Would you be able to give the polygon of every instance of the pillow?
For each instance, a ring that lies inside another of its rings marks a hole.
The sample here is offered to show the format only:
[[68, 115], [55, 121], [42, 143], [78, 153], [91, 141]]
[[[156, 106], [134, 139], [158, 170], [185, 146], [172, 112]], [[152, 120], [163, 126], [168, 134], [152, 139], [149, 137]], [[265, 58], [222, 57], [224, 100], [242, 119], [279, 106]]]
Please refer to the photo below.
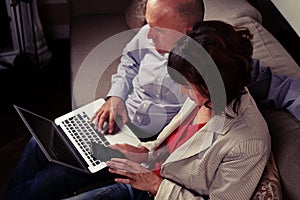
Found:
[[133, 29], [134, 28], [139, 28], [143, 26], [146, 23], [145, 18], [145, 13], [147, 0], [132, 0], [131, 4], [130, 5], [125, 11], [125, 19], [128, 26]]
[[251, 200], [270, 200], [268, 199], [277, 200], [281, 200], [282, 196], [280, 180], [279, 174], [274, 157], [272, 153], [271, 153], [270, 157], [264, 171], [257, 187], [254, 192], [252, 197]]
[[253, 35], [252, 44], [253, 42], [253, 58], [259, 59], [261, 66], [267, 66], [271, 67], [273, 73], [279, 75], [286, 75], [291, 77], [300, 79], [300, 69], [297, 64], [289, 54], [279, 42], [259, 23], [255, 20], [249, 17], [241, 17], [234, 20], [226, 21], [226, 22], [231, 24], [236, 27], [244, 27], [248, 28]]
[[260, 23], [262, 22], [262, 17], [259, 11], [255, 8], [246, 0], [232, 0], [228, 1], [220, 0], [204, 0], [205, 12], [204, 16], [204, 20], [215, 20], [230, 21], [243, 17], [247, 16], [250, 17]]

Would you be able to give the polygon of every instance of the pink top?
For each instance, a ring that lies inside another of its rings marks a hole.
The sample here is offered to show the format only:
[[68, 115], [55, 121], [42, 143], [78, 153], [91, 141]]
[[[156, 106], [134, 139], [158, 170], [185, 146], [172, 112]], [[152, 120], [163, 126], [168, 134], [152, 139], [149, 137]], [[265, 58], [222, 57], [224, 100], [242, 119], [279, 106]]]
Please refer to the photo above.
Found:
[[[163, 147], [166, 146], [168, 150], [169, 155], [173, 152], [183, 144], [189, 139], [207, 123], [195, 124], [191, 124], [196, 115], [199, 109], [195, 109], [190, 115], [182, 124], [182, 125], [172, 132], [170, 136], [162, 143], [158, 149]], [[155, 164], [153, 172], [157, 174], [158, 176], [162, 176], [160, 174], [161, 165], [164, 163], [167, 157], [164, 157], [165, 159], [160, 160], [157, 162]]]

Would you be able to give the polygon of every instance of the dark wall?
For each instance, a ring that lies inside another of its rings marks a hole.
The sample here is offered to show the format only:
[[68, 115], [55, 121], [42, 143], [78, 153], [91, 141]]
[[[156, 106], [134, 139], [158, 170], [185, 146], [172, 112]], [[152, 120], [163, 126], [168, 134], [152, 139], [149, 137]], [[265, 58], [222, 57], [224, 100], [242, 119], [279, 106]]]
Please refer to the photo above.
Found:
[[11, 32], [9, 24], [10, 23], [10, 19], [8, 16], [5, 1], [0, 1], [0, 25], [1, 29], [0, 46], [0, 53], [2, 52], [6, 52], [6, 50], [10, 50], [11, 47], [12, 49], [12, 43]]

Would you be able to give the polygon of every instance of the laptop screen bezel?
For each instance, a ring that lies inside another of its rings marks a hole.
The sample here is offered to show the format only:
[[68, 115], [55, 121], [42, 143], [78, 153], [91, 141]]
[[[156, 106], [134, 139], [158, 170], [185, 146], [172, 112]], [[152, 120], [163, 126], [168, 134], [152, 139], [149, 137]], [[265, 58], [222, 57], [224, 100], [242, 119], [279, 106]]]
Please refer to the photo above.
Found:
[[[66, 141], [66, 137], [64, 137], [64, 135], [58, 128], [56, 124], [52, 121], [46, 118], [21, 107], [14, 105], [15, 108], [23, 121], [31, 134], [44, 154], [49, 161], [52, 162], [77, 170], [90, 174], [91, 173], [88, 169], [87, 167], [81, 160], [77, 154], [74, 150], [72, 146]], [[54, 128], [57, 132], [59, 136], [70, 151], [76, 159], [76, 160], [78, 163], [82, 168], [65, 163], [58, 160], [50, 155], [40, 140], [27, 121], [22, 112], [26, 112], [40, 118], [40, 119], [45, 120], [49, 123], [51, 124], [52, 128]]]

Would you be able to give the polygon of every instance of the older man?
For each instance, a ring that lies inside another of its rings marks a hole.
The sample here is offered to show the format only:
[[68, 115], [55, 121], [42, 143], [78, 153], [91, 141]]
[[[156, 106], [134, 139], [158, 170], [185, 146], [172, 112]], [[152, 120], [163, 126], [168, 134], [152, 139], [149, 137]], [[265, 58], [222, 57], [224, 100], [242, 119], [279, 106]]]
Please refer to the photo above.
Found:
[[111, 88], [107, 96], [109, 97], [106, 103], [99, 109], [94, 118], [99, 129], [102, 129], [105, 120], [109, 119], [109, 133], [113, 133], [114, 123], [115, 117], [120, 116], [125, 124], [129, 120], [129, 125], [140, 138], [146, 140], [154, 136], [176, 115], [187, 96], [179, 94], [179, 85], [169, 78], [167, 71], [167, 61], [168, 53], [180, 37], [191, 29], [195, 22], [203, 20], [204, 12], [203, 2], [199, 0], [150, 0], [147, 2], [146, 15], [147, 26], [146, 24], [126, 47], [122, 56], [121, 63], [118, 67], [118, 73], [113, 75]]

